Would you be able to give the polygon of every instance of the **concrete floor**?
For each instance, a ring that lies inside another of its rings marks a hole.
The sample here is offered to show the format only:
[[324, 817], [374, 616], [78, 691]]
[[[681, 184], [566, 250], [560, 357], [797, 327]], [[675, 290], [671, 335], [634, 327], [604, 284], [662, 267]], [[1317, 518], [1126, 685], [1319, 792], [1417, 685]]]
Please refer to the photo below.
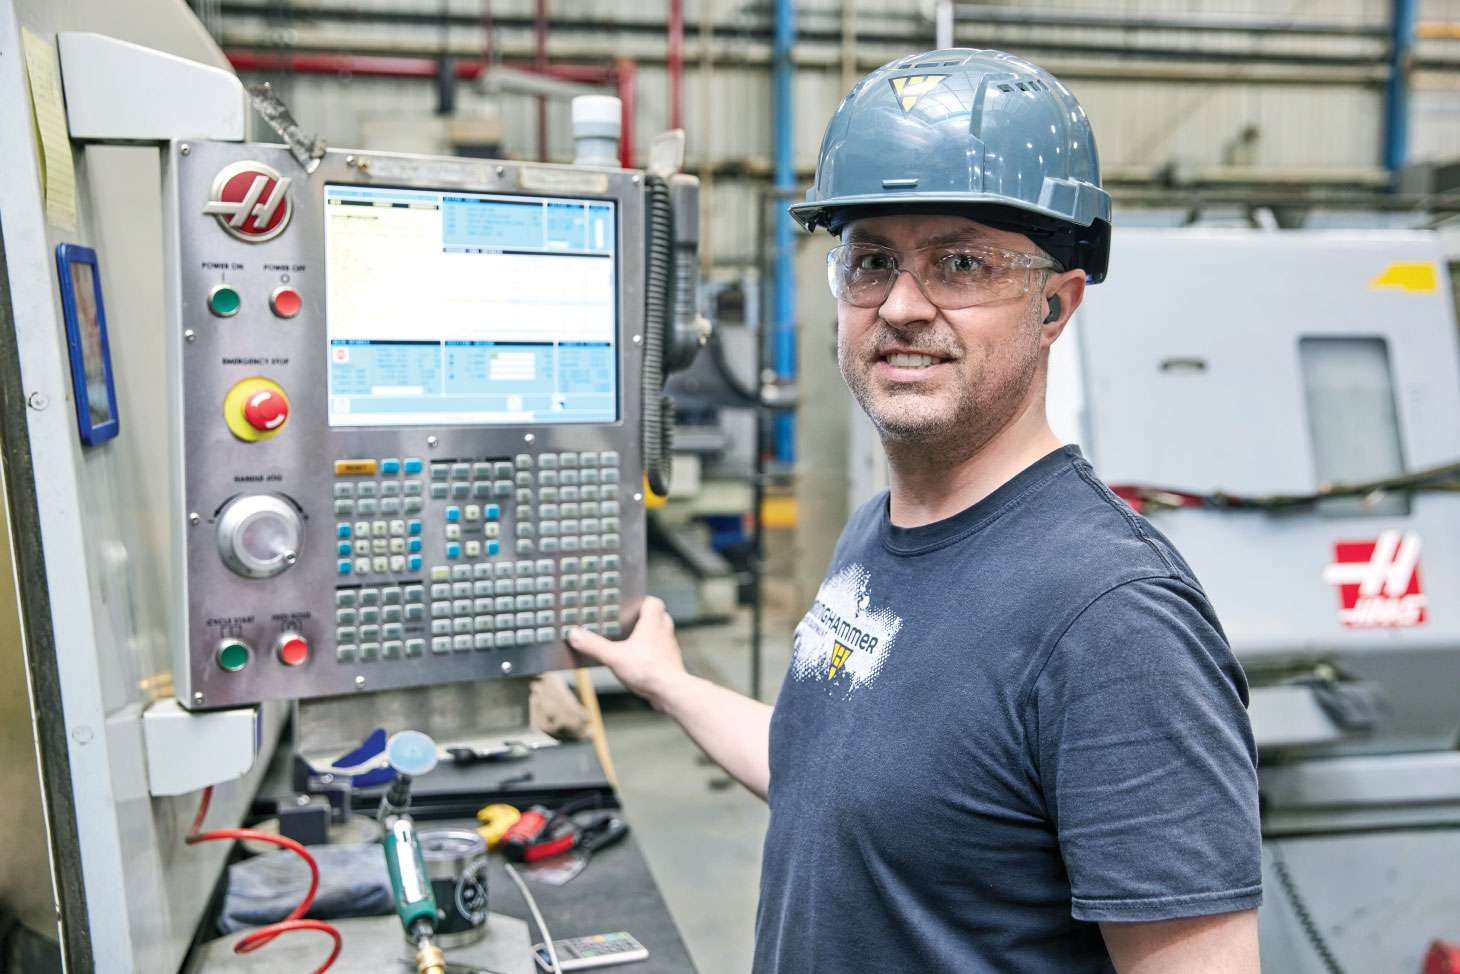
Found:
[[[701, 974], [745, 974], [751, 967], [762, 841], [768, 818], [767, 806], [711, 764], [672, 722], [628, 695], [604, 698], [605, 724], [620, 779], [620, 794], [628, 819]], [[749, 612], [745, 609], [730, 623], [679, 629], [679, 637], [690, 671], [745, 693], [749, 683]], [[769, 607], [763, 631], [764, 686], [762, 699], [773, 701], [790, 655], [790, 606], [774, 605]]]

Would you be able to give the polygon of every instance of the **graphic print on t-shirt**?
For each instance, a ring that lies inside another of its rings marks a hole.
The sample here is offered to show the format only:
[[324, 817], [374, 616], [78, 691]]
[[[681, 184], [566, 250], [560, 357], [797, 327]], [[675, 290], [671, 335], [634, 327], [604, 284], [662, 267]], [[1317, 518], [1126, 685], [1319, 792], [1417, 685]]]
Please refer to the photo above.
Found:
[[872, 607], [870, 574], [862, 565], [853, 563], [822, 582], [814, 603], [796, 630], [793, 645], [792, 673], [797, 680], [821, 682], [848, 695], [859, 688], [868, 687], [875, 681], [902, 627], [903, 620], [890, 609]]

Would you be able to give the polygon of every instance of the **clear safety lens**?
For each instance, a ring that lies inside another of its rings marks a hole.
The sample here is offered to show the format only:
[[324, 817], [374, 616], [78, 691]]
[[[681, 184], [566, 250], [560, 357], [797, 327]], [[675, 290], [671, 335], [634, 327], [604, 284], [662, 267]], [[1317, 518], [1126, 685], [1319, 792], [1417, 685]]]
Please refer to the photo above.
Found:
[[936, 245], [902, 253], [876, 244], [854, 243], [835, 247], [828, 255], [828, 282], [835, 297], [855, 307], [872, 308], [884, 304], [901, 272], [909, 272], [933, 304], [948, 311], [1021, 297], [1033, 289], [1035, 272], [1056, 267], [1053, 261], [1037, 255], [969, 245]]

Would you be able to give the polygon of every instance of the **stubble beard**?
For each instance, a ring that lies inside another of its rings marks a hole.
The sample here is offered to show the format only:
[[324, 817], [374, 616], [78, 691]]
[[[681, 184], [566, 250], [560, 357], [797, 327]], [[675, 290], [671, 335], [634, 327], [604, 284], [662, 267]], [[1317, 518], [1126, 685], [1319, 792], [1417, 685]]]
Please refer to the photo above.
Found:
[[[841, 371], [852, 394], [877, 429], [886, 449], [901, 452], [915, 450], [932, 460], [956, 462], [974, 454], [1008, 424], [1023, 409], [1041, 363], [1038, 325], [1027, 321], [1019, 336], [1028, 340], [1000, 346], [969, 370], [966, 350], [953, 365], [955, 388], [932, 395], [918, 387], [890, 388], [872, 378], [876, 363], [867, 357], [873, 350], [906, 338], [883, 322], [862, 348], [854, 350], [843, 347], [839, 349]], [[921, 349], [946, 354], [958, 354], [949, 341], [931, 342], [925, 339], [914, 343]]]

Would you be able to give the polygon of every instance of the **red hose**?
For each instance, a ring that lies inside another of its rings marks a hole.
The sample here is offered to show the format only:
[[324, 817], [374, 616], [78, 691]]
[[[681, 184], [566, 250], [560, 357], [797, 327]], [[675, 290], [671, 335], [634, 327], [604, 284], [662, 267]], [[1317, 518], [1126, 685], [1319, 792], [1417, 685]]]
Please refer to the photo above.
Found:
[[256, 840], [282, 847], [298, 854], [309, 867], [311, 874], [309, 889], [298, 905], [285, 919], [259, 928], [245, 935], [235, 944], [234, 953], [246, 954], [266, 945], [280, 934], [297, 930], [314, 930], [328, 934], [334, 941], [333, 949], [323, 964], [315, 970], [313, 974], [324, 974], [334, 963], [343, 947], [340, 932], [329, 924], [322, 921], [303, 918], [311, 906], [319, 886], [319, 870], [316, 861], [303, 845], [284, 836], [248, 829], [226, 829], [201, 832], [201, 826], [210, 806], [213, 788], [209, 786], [204, 789], [199, 808], [185, 840], [189, 845], [207, 841], [228, 840]]

